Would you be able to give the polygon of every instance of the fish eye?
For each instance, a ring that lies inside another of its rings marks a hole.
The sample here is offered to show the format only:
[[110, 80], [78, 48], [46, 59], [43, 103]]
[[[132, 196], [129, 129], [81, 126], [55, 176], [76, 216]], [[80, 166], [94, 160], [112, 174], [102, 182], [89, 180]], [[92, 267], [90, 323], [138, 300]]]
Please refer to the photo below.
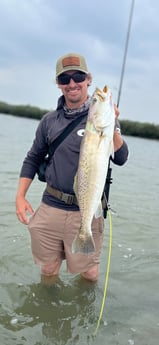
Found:
[[92, 100], [94, 104], [95, 103], [97, 102], [97, 98], [95, 97], [94, 96]]

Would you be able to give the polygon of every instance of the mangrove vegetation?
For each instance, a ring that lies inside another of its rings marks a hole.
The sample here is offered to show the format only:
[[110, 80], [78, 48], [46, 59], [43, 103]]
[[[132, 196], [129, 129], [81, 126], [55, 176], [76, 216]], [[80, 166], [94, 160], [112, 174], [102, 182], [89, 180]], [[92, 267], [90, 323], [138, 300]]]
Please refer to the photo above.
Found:
[[[120, 119], [120, 123], [123, 136], [124, 135], [139, 137], [151, 139], [159, 139], [159, 125], [158, 125], [151, 123], [144, 123], [135, 121], [125, 120]], [[7, 103], [3, 102], [0, 102], [0, 113], [13, 115], [16, 116], [35, 119], [40, 120], [44, 114], [48, 112], [50, 110], [44, 109], [40, 109], [40, 108], [28, 105], [11, 105]]]

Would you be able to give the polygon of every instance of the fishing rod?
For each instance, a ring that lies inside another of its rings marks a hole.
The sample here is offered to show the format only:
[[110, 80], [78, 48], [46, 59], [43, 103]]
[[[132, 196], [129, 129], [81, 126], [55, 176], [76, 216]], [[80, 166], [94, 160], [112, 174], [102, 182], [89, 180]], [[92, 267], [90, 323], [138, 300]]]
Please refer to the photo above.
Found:
[[[111, 175], [112, 169], [110, 166], [110, 159], [109, 161], [108, 170], [105, 187], [104, 191], [105, 197], [104, 195], [105, 207], [103, 210], [103, 214], [105, 219], [107, 216], [107, 212], [108, 210], [109, 222], [110, 234], [109, 238], [109, 242], [108, 259], [107, 270], [105, 280], [104, 291], [101, 308], [96, 328], [93, 334], [95, 337], [99, 328], [103, 313], [106, 297], [107, 289], [108, 285], [108, 281], [110, 269], [110, 263], [112, 244], [112, 221], [110, 209], [108, 202], [109, 198], [110, 185], [112, 181]], [[123, 79], [125, 68], [126, 58], [130, 33], [134, 4], [135, 0], [132, 0], [132, 3], [130, 13], [128, 29], [127, 33], [126, 40], [124, 55], [121, 73], [119, 90], [118, 95], [117, 106], [119, 106], [119, 104], [121, 93]]]
[[132, 0], [130, 12], [129, 18], [128, 27], [126, 38], [124, 53], [123, 61], [122, 65], [120, 81], [118, 93], [117, 103], [117, 107], [119, 107], [119, 105], [121, 94], [122, 87], [124, 75], [126, 62], [128, 47], [130, 35], [132, 20], [133, 16], [133, 12], [134, 8], [135, 0]]
[[[128, 28], [126, 38], [124, 53], [122, 66], [121, 71], [120, 81], [119, 85], [117, 101], [117, 107], [119, 107], [120, 100], [123, 82], [125, 70], [126, 61], [128, 48], [129, 41], [131, 28], [132, 21], [134, 8], [135, 0], [132, 0], [130, 11], [129, 19], [128, 24]], [[109, 160], [108, 169], [105, 187], [104, 190], [103, 205], [103, 215], [106, 220], [107, 216], [107, 213], [109, 206], [108, 202], [109, 200], [110, 184], [112, 184], [112, 178], [111, 176], [112, 172], [112, 168], [110, 166], [110, 158]]]

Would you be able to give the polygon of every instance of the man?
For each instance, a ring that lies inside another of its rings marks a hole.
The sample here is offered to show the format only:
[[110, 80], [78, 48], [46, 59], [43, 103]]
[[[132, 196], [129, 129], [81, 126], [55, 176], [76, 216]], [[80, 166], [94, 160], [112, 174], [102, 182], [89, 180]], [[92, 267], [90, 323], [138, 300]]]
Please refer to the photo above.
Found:
[[[47, 113], [40, 121], [33, 144], [24, 161], [21, 170], [18, 189], [16, 199], [16, 211], [18, 219], [23, 223], [28, 225], [31, 237], [32, 249], [33, 256], [36, 263], [41, 265], [41, 272], [43, 277], [53, 277], [58, 275], [62, 261], [66, 258], [67, 270], [72, 273], [80, 273], [84, 278], [92, 281], [96, 281], [98, 277], [98, 268], [102, 243], [104, 222], [102, 217], [93, 220], [92, 225], [92, 231], [95, 243], [96, 251], [92, 255], [73, 254], [71, 250], [72, 243], [80, 227], [80, 214], [78, 206], [69, 196], [74, 194], [73, 187], [74, 178], [78, 164], [80, 145], [87, 118], [90, 102], [90, 97], [88, 94], [88, 88], [92, 80], [91, 74], [88, 72], [87, 63], [82, 55], [71, 53], [59, 58], [56, 65], [56, 82], [62, 93], [55, 111]], [[47, 153], [49, 146], [68, 124], [83, 114], [81, 121], [63, 141], [56, 150], [47, 167], [46, 172], [46, 177], [47, 187], [44, 191], [41, 204], [34, 214], [32, 207], [25, 197], [30, 185], [38, 170], [39, 165]], [[116, 125], [114, 131], [114, 153], [113, 163], [120, 165], [124, 164], [128, 156], [128, 150], [127, 145], [121, 136], [119, 123], [117, 119], [119, 112], [115, 105], [116, 121]], [[32, 217], [29, 221], [26, 215], [26, 211], [30, 213]]]

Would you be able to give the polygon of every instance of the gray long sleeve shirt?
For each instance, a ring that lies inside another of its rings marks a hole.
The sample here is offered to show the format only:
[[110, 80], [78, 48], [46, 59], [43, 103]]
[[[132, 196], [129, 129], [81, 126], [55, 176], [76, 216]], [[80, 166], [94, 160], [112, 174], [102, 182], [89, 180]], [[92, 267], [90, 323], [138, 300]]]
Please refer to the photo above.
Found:
[[[46, 182], [52, 187], [69, 194], [74, 194], [73, 187], [74, 177], [77, 170], [79, 157], [80, 145], [84, 131], [87, 119], [88, 111], [84, 111], [83, 114], [83, 118], [79, 124], [72, 131], [57, 148], [53, 156], [52, 156], [46, 169]], [[24, 177], [33, 179], [37, 173], [39, 165], [43, 160], [47, 153], [50, 145], [60, 134], [68, 124], [74, 120], [76, 116], [82, 115], [82, 113], [78, 113], [75, 115], [66, 115], [63, 108], [64, 102], [64, 98], [62, 95], [58, 101], [57, 109], [44, 115], [37, 128], [35, 137], [32, 146], [24, 160], [20, 174], [20, 177]], [[64, 209], [74, 210], [78, 210], [78, 205], [69, 205], [51, 195], [45, 190], [44, 191], [42, 201], [51, 206]], [[124, 140], [123, 146], [119, 150], [115, 152], [113, 162], [118, 165], [123, 165], [127, 159], [128, 155], [128, 147]], [[117, 120], [116, 127], [120, 129], [120, 126]]]

